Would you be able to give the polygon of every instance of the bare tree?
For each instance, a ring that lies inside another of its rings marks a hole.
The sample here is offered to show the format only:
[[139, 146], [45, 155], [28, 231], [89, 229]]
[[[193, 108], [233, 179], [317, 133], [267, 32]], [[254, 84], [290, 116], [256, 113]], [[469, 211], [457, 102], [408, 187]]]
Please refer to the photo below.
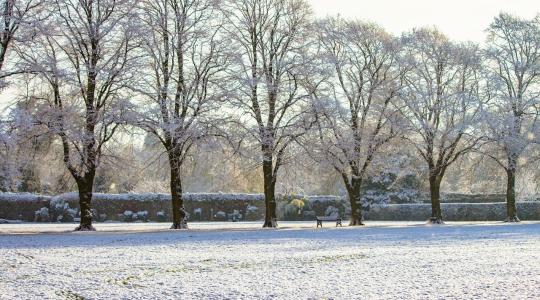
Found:
[[220, 75], [226, 67], [225, 49], [220, 34], [220, 15], [218, 7], [222, 2], [213, 0], [152, 0], [141, 2], [141, 21], [144, 25], [146, 38], [143, 49], [147, 57], [147, 75], [142, 78], [142, 84], [135, 88], [144, 99], [140, 105], [136, 120], [139, 127], [152, 134], [161, 142], [167, 154], [170, 170], [170, 187], [172, 198], [173, 229], [187, 229], [187, 217], [182, 196], [182, 166], [194, 145], [212, 133], [217, 124], [223, 122], [224, 114], [219, 109], [223, 98], [220, 87], [221, 83]]
[[230, 1], [227, 6], [227, 15], [230, 36], [235, 44], [234, 52], [236, 53], [235, 64], [232, 70], [236, 84], [233, 102], [243, 112], [242, 120], [246, 130], [253, 138], [260, 149], [260, 162], [262, 166], [264, 178], [264, 189], [266, 208], [264, 227], [277, 227], [275, 189], [278, 172], [287, 159], [287, 147], [306, 131], [307, 122], [305, 111], [307, 106], [303, 105], [305, 98], [300, 91], [299, 82], [302, 76], [302, 65], [310, 14], [309, 4], [303, 0], [242, 0], [240, 1]]
[[318, 56], [321, 61], [320, 65], [327, 70], [321, 71], [328, 76], [319, 80], [311, 80], [311, 95], [316, 106], [318, 125], [319, 144], [313, 149], [341, 175], [348, 194], [351, 207], [350, 226], [363, 225], [361, 194], [362, 183], [365, 179], [371, 163], [383, 145], [399, 133], [396, 121], [398, 115], [391, 102], [397, 98], [402, 85], [404, 72], [398, 65], [399, 45], [397, 40], [377, 25], [356, 21], [345, 21], [341, 19], [329, 18], [319, 22], [317, 27], [318, 37]]
[[443, 218], [440, 203], [440, 186], [447, 168], [459, 158], [473, 149], [479, 138], [473, 134], [473, 129], [478, 119], [478, 113], [481, 106], [479, 90], [480, 64], [480, 57], [478, 47], [470, 44], [458, 45], [451, 42], [441, 33], [434, 29], [420, 29], [404, 36], [403, 39], [405, 52], [404, 57], [405, 62], [410, 65], [411, 71], [405, 76], [406, 84], [402, 93], [403, 100], [401, 110], [408, 124], [409, 133], [405, 137], [415, 148], [427, 165], [429, 173], [429, 181], [432, 210], [430, 222], [435, 223], [443, 223]]
[[[1, 0], [0, 5], [0, 79], [2, 79], [15, 74], [22, 73], [19, 71], [13, 71], [5, 72], [5, 66], [6, 56], [14, 41], [18, 40], [22, 41], [32, 36], [33, 26], [37, 25], [33, 23], [39, 19], [37, 16], [43, 3], [43, 0]], [[20, 33], [22, 27], [24, 32]]]
[[132, 27], [134, 18], [132, 13], [135, 2], [129, 0], [107, 1], [55, 0], [50, 3], [51, 18], [41, 26], [42, 30], [30, 45], [32, 52], [20, 53], [25, 68], [38, 75], [37, 79], [44, 83], [42, 92], [37, 95], [49, 104], [50, 110], [39, 117], [48, 131], [57, 135], [62, 146], [64, 163], [78, 186], [81, 219], [80, 224], [76, 229], [82, 231], [93, 230], [91, 204], [94, 180], [97, 169], [102, 159], [106, 143], [111, 140], [120, 123], [125, 100], [123, 92], [133, 76], [133, 67], [135, 66], [136, 32]]
[[488, 142], [484, 153], [493, 159], [505, 170], [507, 177], [506, 195], [507, 205], [507, 222], [519, 222], [517, 211], [515, 186], [516, 176], [519, 161], [530, 144], [537, 141], [538, 127], [538, 114], [540, 95], [540, 17], [530, 20], [525, 20], [506, 14], [500, 14], [492, 23], [488, 29], [488, 44], [485, 53], [487, 69], [490, 73], [488, 79], [493, 85], [493, 100], [488, 110], [483, 114], [488, 136]]

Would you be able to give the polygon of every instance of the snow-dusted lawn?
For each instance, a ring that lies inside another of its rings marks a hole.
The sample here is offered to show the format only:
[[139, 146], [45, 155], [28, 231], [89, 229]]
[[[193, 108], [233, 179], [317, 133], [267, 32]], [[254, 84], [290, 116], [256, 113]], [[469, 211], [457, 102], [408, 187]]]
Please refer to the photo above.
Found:
[[500, 223], [452, 223], [442, 226], [428, 226], [420, 223], [374, 222], [363, 228], [333, 228], [330, 222], [322, 229], [314, 229], [314, 222], [281, 222], [282, 230], [259, 229], [261, 223], [191, 223], [191, 231], [171, 232], [164, 223], [130, 224], [113, 223], [97, 224], [98, 232], [90, 233], [58, 232], [72, 229], [74, 224], [14, 224], [0, 225], [0, 299], [31, 298], [75, 299], [76, 295], [94, 299], [134, 299], [138, 298], [171, 299], [271, 298], [290, 299], [328, 298], [343, 299], [411, 298], [434, 299], [458, 298], [477, 299], [540, 299], [540, 222], [507, 225]]

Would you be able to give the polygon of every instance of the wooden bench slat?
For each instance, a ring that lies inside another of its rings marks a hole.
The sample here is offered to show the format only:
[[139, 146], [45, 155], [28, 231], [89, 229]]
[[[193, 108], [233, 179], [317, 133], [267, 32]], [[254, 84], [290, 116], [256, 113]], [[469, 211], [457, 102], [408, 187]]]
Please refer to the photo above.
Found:
[[342, 226], [342, 219], [338, 216], [316, 216], [317, 227], [322, 227], [322, 222], [325, 221], [335, 221], [336, 223], [336, 227], [338, 226]]
[[318, 220], [327, 221], [336, 221], [342, 218], [340, 218], [336, 216], [318, 216], [316, 217]]

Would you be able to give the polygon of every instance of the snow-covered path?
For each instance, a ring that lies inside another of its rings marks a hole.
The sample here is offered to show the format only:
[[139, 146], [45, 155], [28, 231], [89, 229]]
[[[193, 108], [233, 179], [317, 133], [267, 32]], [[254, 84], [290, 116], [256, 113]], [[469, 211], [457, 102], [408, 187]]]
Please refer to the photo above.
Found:
[[56, 233], [73, 228], [73, 224], [16, 224], [0, 225], [0, 299], [30, 298], [75, 299], [79, 296], [94, 299], [238, 299], [318, 299], [323, 298], [346, 299], [464, 299], [540, 299], [540, 222], [505, 225], [501, 223], [452, 223], [442, 226], [431, 226], [415, 223], [373, 223], [363, 228], [333, 228], [327, 223], [324, 229], [313, 229], [313, 222], [283, 222], [281, 230], [262, 230], [259, 223], [193, 223], [191, 231], [171, 232], [165, 229], [167, 224], [100, 224], [96, 233]]

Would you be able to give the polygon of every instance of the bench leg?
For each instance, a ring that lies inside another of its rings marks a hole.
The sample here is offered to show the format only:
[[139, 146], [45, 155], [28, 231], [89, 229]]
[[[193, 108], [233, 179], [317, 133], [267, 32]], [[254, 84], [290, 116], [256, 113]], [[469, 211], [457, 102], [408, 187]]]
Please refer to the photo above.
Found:
[[317, 228], [320, 226], [322, 229], [322, 221], [318, 220], [317, 221]]
[[341, 228], [342, 227], [342, 223], [341, 219], [338, 219], [336, 223], [336, 227], [338, 227], [338, 224]]

